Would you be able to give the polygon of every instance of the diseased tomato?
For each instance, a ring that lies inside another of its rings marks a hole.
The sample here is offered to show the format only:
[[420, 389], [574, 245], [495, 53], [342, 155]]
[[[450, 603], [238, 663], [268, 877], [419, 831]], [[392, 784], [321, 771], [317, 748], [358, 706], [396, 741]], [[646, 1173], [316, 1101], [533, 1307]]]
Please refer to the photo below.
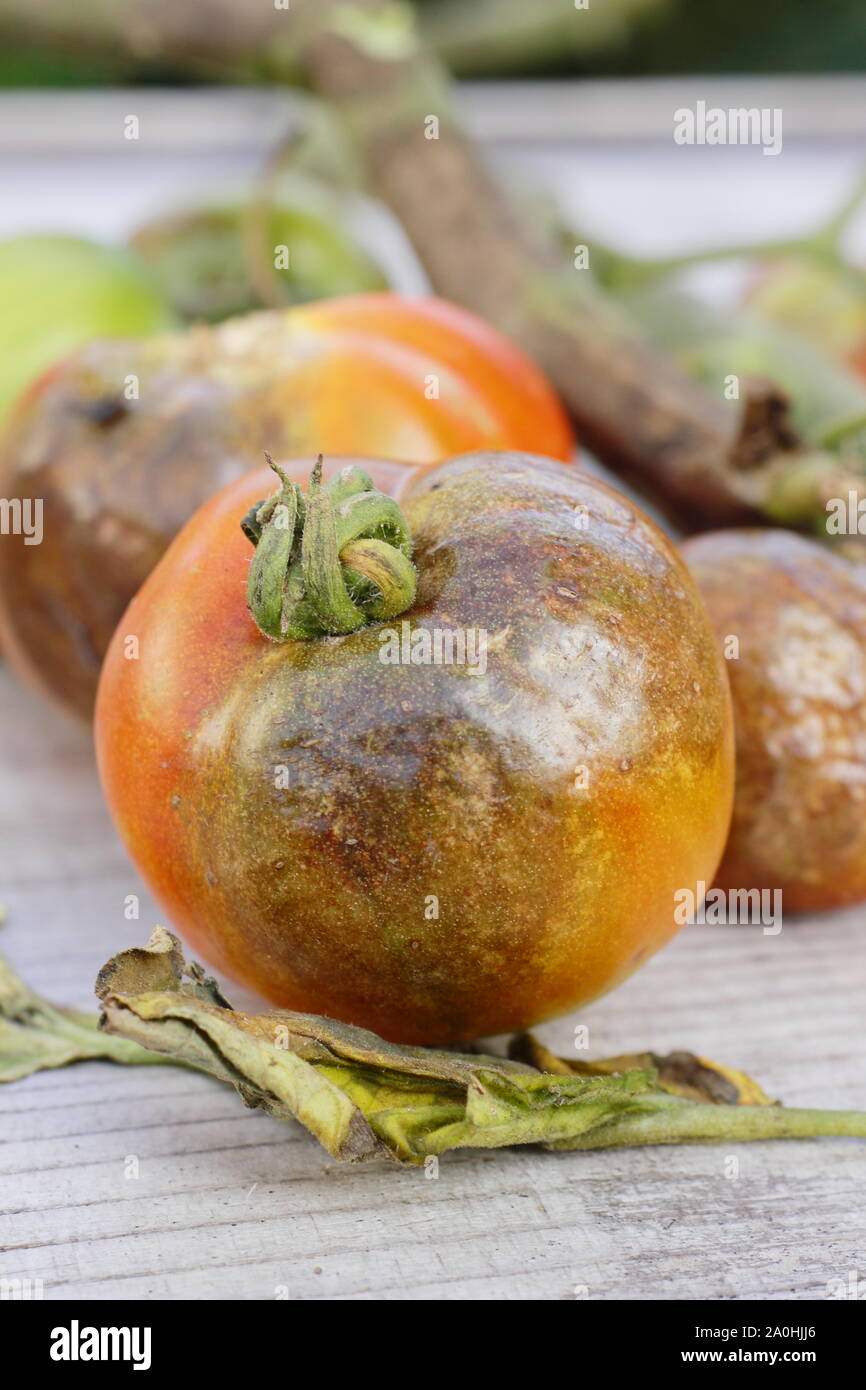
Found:
[[438, 1044], [521, 1028], [576, 1006], [620, 982], [675, 932], [675, 894], [713, 876], [728, 829], [733, 781], [731, 716], [724, 667], [699, 597], [675, 548], [637, 507], [595, 478], [538, 456], [483, 453], [461, 457], [414, 480], [403, 501], [418, 570], [416, 600], [403, 616], [344, 635], [282, 642], [265, 640], [246, 611], [245, 588], [252, 551], [237, 522], [271, 487], [262, 476], [235, 483], [202, 508], [171, 546], [124, 616], [107, 656], [97, 703], [96, 740], [104, 791], [126, 845], [172, 922], [208, 961], [280, 1004], [369, 1026], [391, 1039]]
[[866, 570], [806, 538], [787, 531], [748, 529], [708, 533], [691, 539], [682, 547], [721, 642], [730, 649], [728, 666], [734, 706], [737, 769], [735, 802], [730, 837], [718, 876], [719, 886], [738, 889], [782, 889], [782, 912], [816, 911], [866, 899]]
[[44, 507], [44, 536], [38, 547], [13, 534], [0, 546], [0, 640], [7, 658], [23, 677], [83, 717], [90, 717], [100, 665], [111, 635], [126, 605], [183, 523], [213, 492], [259, 463], [266, 449], [277, 457], [315, 453], [372, 455], [414, 465], [430, 465], [456, 452], [474, 448], [530, 448], [564, 460], [573, 457], [574, 440], [556, 394], [528, 358], [490, 326], [458, 307], [439, 300], [375, 293], [249, 316], [144, 341], [95, 343], [32, 388], [6, 434], [0, 458], [0, 488], [7, 499], [40, 499]]

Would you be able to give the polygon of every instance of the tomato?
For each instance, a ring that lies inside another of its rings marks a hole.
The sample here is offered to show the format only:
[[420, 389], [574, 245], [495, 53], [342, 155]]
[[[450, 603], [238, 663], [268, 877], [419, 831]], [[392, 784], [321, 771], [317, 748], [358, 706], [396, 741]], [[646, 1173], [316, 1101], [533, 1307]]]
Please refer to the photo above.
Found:
[[73, 237], [54, 235], [24, 235], [0, 241], [0, 300], [4, 306], [0, 327], [0, 420], [31, 381], [54, 361], [98, 336], [113, 337], [169, 331], [178, 322], [168, 301], [144, 267], [129, 253]]
[[[336, 637], [280, 642], [263, 639], [246, 608], [245, 587], [252, 551], [237, 522], [263, 491], [264, 478], [243, 479], [212, 499], [184, 528], [130, 606], [113, 639], [101, 678], [96, 717], [97, 758], [108, 803], [128, 850], [172, 923], [209, 962], [283, 1006], [331, 1015], [406, 1042], [443, 1043], [525, 1027], [584, 1002], [622, 980], [677, 930], [675, 894], [713, 876], [728, 829], [733, 781], [731, 715], [723, 663], [695, 588], [676, 550], [642, 512], [599, 480], [538, 456], [486, 453], [464, 456], [411, 480], [403, 501], [418, 570], [416, 601], [404, 617]], [[464, 634], [464, 661], [434, 658], [448, 634]]]
[[260, 463], [265, 449], [277, 456], [363, 453], [415, 465], [433, 463], [457, 451], [480, 447], [529, 449], [570, 460], [574, 446], [568, 422], [551, 387], [523, 353], [475, 316], [442, 301], [375, 293], [254, 315], [141, 342], [95, 343], [29, 391], [3, 441], [0, 488], [7, 499], [40, 499], [44, 506], [44, 539], [36, 546], [13, 534], [0, 545], [0, 638], [6, 656], [23, 677], [83, 717], [91, 715], [99, 669], [112, 632], [128, 602], [186, 519], [222, 485]]
[[811, 540], [788, 531], [747, 529], [705, 533], [682, 546], [721, 642], [729, 648], [728, 668], [734, 704], [737, 765], [736, 791], [731, 832], [718, 878], [721, 888], [781, 890], [782, 912], [817, 911], [866, 899], [866, 570]]
[[564, 411], [548, 382], [523, 352], [483, 320], [449, 302], [433, 298], [414, 299], [387, 293], [372, 293], [298, 306], [290, 312], [293, 326], [301, 341], [310, 340], [309, 357], [298, 365], [296, 393], [310, 412], [305, 434], [324, 453], [360, 453], [427, 464], [476, 447], [529, 450], [567, 461], [574, 457], [574, 439]]

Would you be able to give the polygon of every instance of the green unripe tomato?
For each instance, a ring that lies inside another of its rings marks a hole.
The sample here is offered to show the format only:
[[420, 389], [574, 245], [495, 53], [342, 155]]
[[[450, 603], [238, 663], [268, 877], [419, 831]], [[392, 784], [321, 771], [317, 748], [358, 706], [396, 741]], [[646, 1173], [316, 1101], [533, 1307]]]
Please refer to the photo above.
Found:
[[52, 364], [94, 338], [143, 336], [175, 326], [175, 318], [167, 302], [145, 271], [129, 253], [73, 237], [54, 235], [19, 236], [0, 242], [0, 300], [5, 308], [0, 322], [0, 421], [22, 390]]

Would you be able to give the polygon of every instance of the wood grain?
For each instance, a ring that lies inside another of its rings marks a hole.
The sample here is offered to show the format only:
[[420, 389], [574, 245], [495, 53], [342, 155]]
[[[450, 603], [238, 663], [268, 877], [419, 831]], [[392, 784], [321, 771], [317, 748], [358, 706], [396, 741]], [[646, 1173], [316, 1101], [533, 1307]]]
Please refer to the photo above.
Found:
[[[826, 1299], [828, 1281], [866, 1274], [866, 1151], [853, 1140], [550, 1156], [530, 1151], [451, 1156], [440, 1163], [438, 1180], [383, 1164], [354, 1169], [336, 1167], [300, 1129], [244, 1110], [234, 1095], [210, 1080], [171, 1070], [126, 1071], [107, 1063], [90, 1063], [4, 1087], [0, 1095], [0, 1277], [42, 1279], [46, 1299], [493, 1299]], [[687, 1047], [744, 1066], [790, 1103], [866, 1106], [863, 1048], [866, 914], [860, 910], [786, 926], [778, 938], [749, 929], [692, 928], [616, 994], [542, 1031], [549, 1042], [566, 1051], [576, 1022], [589, 1024], [592, 1053]], [[58, 1000], [88, 1007], [96, 970], [115, 949], [145, 938], [159, 915], [124, 857], [101, 803], [88, 736], [35, 701], [0, 675], [0, 893], [10, 912], [0, 947], [35, 986]], [[124, 899], [140, 894], [140, 921], [124, 920]], [[726, 1177], [726, 1160], [739, 1160], [738, 1178]]]

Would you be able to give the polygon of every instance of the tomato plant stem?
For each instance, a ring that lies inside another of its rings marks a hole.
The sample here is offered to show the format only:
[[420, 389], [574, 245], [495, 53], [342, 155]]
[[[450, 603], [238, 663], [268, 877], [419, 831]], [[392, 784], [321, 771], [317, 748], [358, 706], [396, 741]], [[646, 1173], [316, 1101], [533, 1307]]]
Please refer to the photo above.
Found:
[[560, 1141], [553, 1147], [588, 1149], [688, 1143], [709, 1143], [811, 1138], [825, 1136], [845, 1136], [866, 1138], [866, 1112], [807, 1109], [790, 1109], [773, 1106], [722, 1106], [695, 1105], [687, 1102], [677, 1107], [664, 1106], [658, 1113], [623, 1115], [615, 1118], [611, 1123], [571, 1140]]

